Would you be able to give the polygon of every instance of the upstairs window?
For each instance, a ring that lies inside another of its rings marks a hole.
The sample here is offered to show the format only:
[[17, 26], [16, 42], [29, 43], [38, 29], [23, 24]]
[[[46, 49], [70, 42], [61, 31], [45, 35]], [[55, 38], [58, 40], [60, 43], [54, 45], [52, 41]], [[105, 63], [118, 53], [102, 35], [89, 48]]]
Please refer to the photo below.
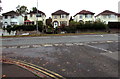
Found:
[[81, 14], [80, 17], [81, 20], [83, 18]]
[[92, 18], [92, 15], [88, 15], [87, 14], [88, 18]]
[[42, 15], [40, 14], [36, 14], [36, 17], [42, 17]]
[[57, 16], [54, 16], [54, 19], [57, 19]]
[[9, 16], [5, 16], [5, 19], [9, 18], [7, 17]]
[[102, 17], [105, 19], [108, 17], [105, 15]]
[[89, 18], [88, 15], [85, 15], [85, 18]]
[[116, 18], [116, 16], [115, 15], [111, 15], [111, 18]]
[[60, 18], [67, 18], [67, 16], [65, 15], [61, 15]]
[[15, 18], [15, 16], [11, 16], [11, 18]]

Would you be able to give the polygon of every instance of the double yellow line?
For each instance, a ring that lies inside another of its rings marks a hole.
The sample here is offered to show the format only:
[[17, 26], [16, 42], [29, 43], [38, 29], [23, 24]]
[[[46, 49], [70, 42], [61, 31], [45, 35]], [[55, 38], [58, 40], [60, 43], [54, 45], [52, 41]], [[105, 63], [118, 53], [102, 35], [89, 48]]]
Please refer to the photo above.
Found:
[[35, 65], [31, 63], [28, 63], [24, 61], [14, 59], [10, 59], [14, 61], [14, 62], [18, 62], [24, 65], [34, 69], [42, 73], [43, 74], [48, 76], [52, 78], [53, 79], [67, 79], [62, 76], [56, 73], [42, 67]]

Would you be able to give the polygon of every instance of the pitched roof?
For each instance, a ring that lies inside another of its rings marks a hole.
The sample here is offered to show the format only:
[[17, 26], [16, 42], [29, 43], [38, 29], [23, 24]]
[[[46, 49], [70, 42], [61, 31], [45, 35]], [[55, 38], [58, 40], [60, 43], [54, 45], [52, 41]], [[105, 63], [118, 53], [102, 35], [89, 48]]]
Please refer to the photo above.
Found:
[[[27, 14], [36, 14], [37, 12], [37, 11], [31, 11]], [[45, 13], [39, 10], [38, 10], [38, 13], [40, 13], [44, 15], [45, 15]]]
[[2, 14], [3, 16], [7, 16], [18, 15], [16, 16], [20, 15], [16, 12], [14, 11], [10, 11]]
[[68, 15], [70, 14], [62, 10], [59, 10], [51, 14], [54, 15], [59, 15], [64, 14]]
[[90, 14], [94, 15], [96, 13], [90, 12], [92, 11], [83, 10], [79, 12], [75, 15], [73, 16], [76, 16], [78, 14]]
[[100, 15], [110, 15], [111, 14], [118, 15], [118, 14], [109, 10], [106, 10], [102, 12], [97, 15], [96, 16], [96, 17]]

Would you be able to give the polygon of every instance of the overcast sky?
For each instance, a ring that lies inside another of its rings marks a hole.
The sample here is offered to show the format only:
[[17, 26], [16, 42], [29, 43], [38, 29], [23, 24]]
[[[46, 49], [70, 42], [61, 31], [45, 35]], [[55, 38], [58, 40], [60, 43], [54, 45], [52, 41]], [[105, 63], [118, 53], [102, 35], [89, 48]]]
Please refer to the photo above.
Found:
[[[38, 0], [39, 4], [39, 5], [38, 9], [44, 12], [47, 16], [47, 17], [51, 17], [51, 13], [55, 12], [55, 11], [60, 9], [65, 11], [71, 14], [70, 15], [70, 16], [74, 16], [74, 15], [82, 10], [88, 10], [93, 12], [97, 14], [94, 15], [96, 15], [101, 12], [105, 10], [112, 10], [110, 11], [118, 12], [118, 3], [120, 0]], [[27, 6], [29, 10], [33, 7], [36, 7], [37, 5], [37, 0], [2, 0], [2, 4], [1, 2], [0, 6], [4, 7], [3, 8], [2, 14], [3, 13], [13, 10], [16, 10], [17, 5], [23, 5]]]

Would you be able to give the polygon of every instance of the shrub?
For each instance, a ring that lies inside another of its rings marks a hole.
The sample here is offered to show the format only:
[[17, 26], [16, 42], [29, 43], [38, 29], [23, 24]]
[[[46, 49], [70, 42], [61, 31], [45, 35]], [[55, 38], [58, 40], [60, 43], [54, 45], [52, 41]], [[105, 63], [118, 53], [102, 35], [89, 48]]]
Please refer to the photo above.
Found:
[[43, 22], [42, 21], [38, 21], [38, 29], [41, 33], [43, 29]]
[[12, 29], [14, 31], [18, 30], [19, 32], [20, 30], [27, 31], [33, 31], [37, 28], [36, 27], [35, 25], [14, 25]]
[[109, 28], [112, 29], [120, 29], [120, 22], [109, 22], [108, 25]]

